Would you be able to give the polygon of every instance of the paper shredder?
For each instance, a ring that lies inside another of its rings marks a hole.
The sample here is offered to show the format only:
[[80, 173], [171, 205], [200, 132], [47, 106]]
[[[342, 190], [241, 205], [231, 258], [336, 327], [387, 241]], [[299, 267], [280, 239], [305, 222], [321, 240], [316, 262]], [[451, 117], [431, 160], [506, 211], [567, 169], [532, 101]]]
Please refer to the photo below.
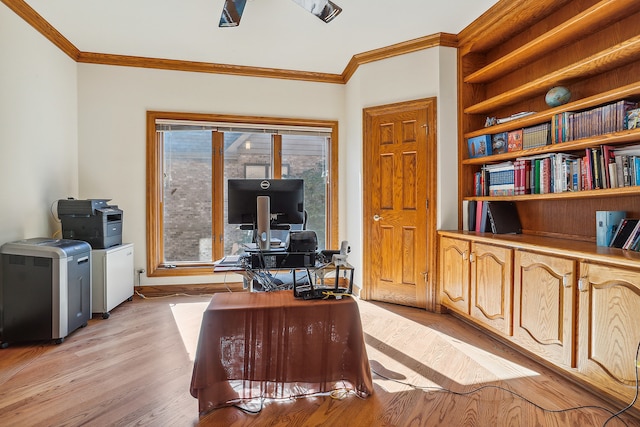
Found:
[[60, 344], [66, 336], [78, 328], [86, 325], [91, 316], [91, 247], [87, 242], [67, 239], [32, 238], [4, 244], [0, 248], [0, 341], [3, 348], [12, 342], [25, 341], [54, 340]]

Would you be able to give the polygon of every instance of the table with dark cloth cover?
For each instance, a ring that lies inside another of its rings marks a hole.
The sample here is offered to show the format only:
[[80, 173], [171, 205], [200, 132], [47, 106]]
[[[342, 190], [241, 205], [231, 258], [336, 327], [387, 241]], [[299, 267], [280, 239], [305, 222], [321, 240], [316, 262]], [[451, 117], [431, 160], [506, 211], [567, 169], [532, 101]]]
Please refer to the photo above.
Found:
[[364, 397], [373, 393], [373, 385], [357, 302], [347, 295], [341, 299], [311, 300], [295, 299], [291, 290], [273, 292], [227, 293], [215, 294], [203, 316], [191, 382], [190, 393], [198, 400], [200, 413], [258, 398], [280, 398], [297, 397], [347, 388]]

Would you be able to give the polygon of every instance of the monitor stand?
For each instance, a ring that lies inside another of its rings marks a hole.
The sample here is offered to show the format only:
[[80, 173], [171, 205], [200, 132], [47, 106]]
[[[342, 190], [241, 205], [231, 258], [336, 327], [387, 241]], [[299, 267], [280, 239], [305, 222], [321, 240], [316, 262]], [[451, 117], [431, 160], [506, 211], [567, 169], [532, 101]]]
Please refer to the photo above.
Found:
[[271, 214], [270, 205], [270, 196], [258, 196], [256, 201], [257, 205], [257, 223], [256, 244], [260, 250], [265, 251], [271, 249], [270, 224], [270, 218]]

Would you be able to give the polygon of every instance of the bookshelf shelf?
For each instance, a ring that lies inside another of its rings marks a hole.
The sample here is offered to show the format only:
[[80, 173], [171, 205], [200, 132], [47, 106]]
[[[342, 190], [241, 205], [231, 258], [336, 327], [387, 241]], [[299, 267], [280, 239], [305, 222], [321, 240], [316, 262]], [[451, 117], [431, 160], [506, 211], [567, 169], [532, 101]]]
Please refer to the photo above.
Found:
[[465, 83], [483, 83], [504, 75], [516, 68], [532, 62], [549, 51], [564, 45], [569, 41], [574, 40], [605, 25], [611, 20], [618, 18], [623, 15], [629, 14], [629, 10], [636, 10], [640, 4], [635, 0], [621, 0], [612, 3], [608, 0], [603, 0], [588, 9], [529, 42], [463, 78]]
[[533, 96], [543, 94], [553, 86], [570, 84], [573, 80], [587, 77], [598, 74], [606, 70], [613, 69], [640, 58], [640, 36], [636, 36], [582, 60], [543, 75], [524, 84], [472, 105], [464, 109], [464, 114], [480, 114], [489, 113], [505, 106], [511, 105]]
[[486, 134], [493, 134], [526, 127], [550, 121], [555, 114], [561, 113], [567, 111], [578, 111], [583, 110], [622, 99], [627, 99], [640, 98], [640, 80], [636, 82], [588, 97], [553, 108], [502, 124], [491, 126], [465, 133], [464, 136], [465, 139]]
[[603, 189], [576, 191], [570, 191], [558, 193], [536, 194], [532, 194], [508, 196], [481, 196], [465, 197], [465, 200], [501, 201], [517, 201], [540, 200], [580, 199], [595, 198], [611, 198], [627, 196], [636, 196], [640, 195], [640, 186], [632, 186], [630, 187], [624, 187], [609, 189]]

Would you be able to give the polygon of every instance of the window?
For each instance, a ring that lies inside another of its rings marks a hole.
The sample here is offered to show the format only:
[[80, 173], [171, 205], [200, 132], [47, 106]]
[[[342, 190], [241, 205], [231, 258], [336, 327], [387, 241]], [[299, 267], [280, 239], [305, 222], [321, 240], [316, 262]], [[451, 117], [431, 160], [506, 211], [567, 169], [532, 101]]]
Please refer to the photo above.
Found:
[[212, 262], [227, 254], [238, 252], [242, 244], [251, 241], [251, 232], [226, 223], [226, 179], [231, 178], [303, 178], [305, 182], [305, 206], [308, 216], [307, 228], [316, 231], [320, 248], [333, 247], [337, 241], [337, 123], [332, 121], [278, 119], [175, 113], [147, 112], [147, 260], [149, 276], [168, 276], [212, 273]]

